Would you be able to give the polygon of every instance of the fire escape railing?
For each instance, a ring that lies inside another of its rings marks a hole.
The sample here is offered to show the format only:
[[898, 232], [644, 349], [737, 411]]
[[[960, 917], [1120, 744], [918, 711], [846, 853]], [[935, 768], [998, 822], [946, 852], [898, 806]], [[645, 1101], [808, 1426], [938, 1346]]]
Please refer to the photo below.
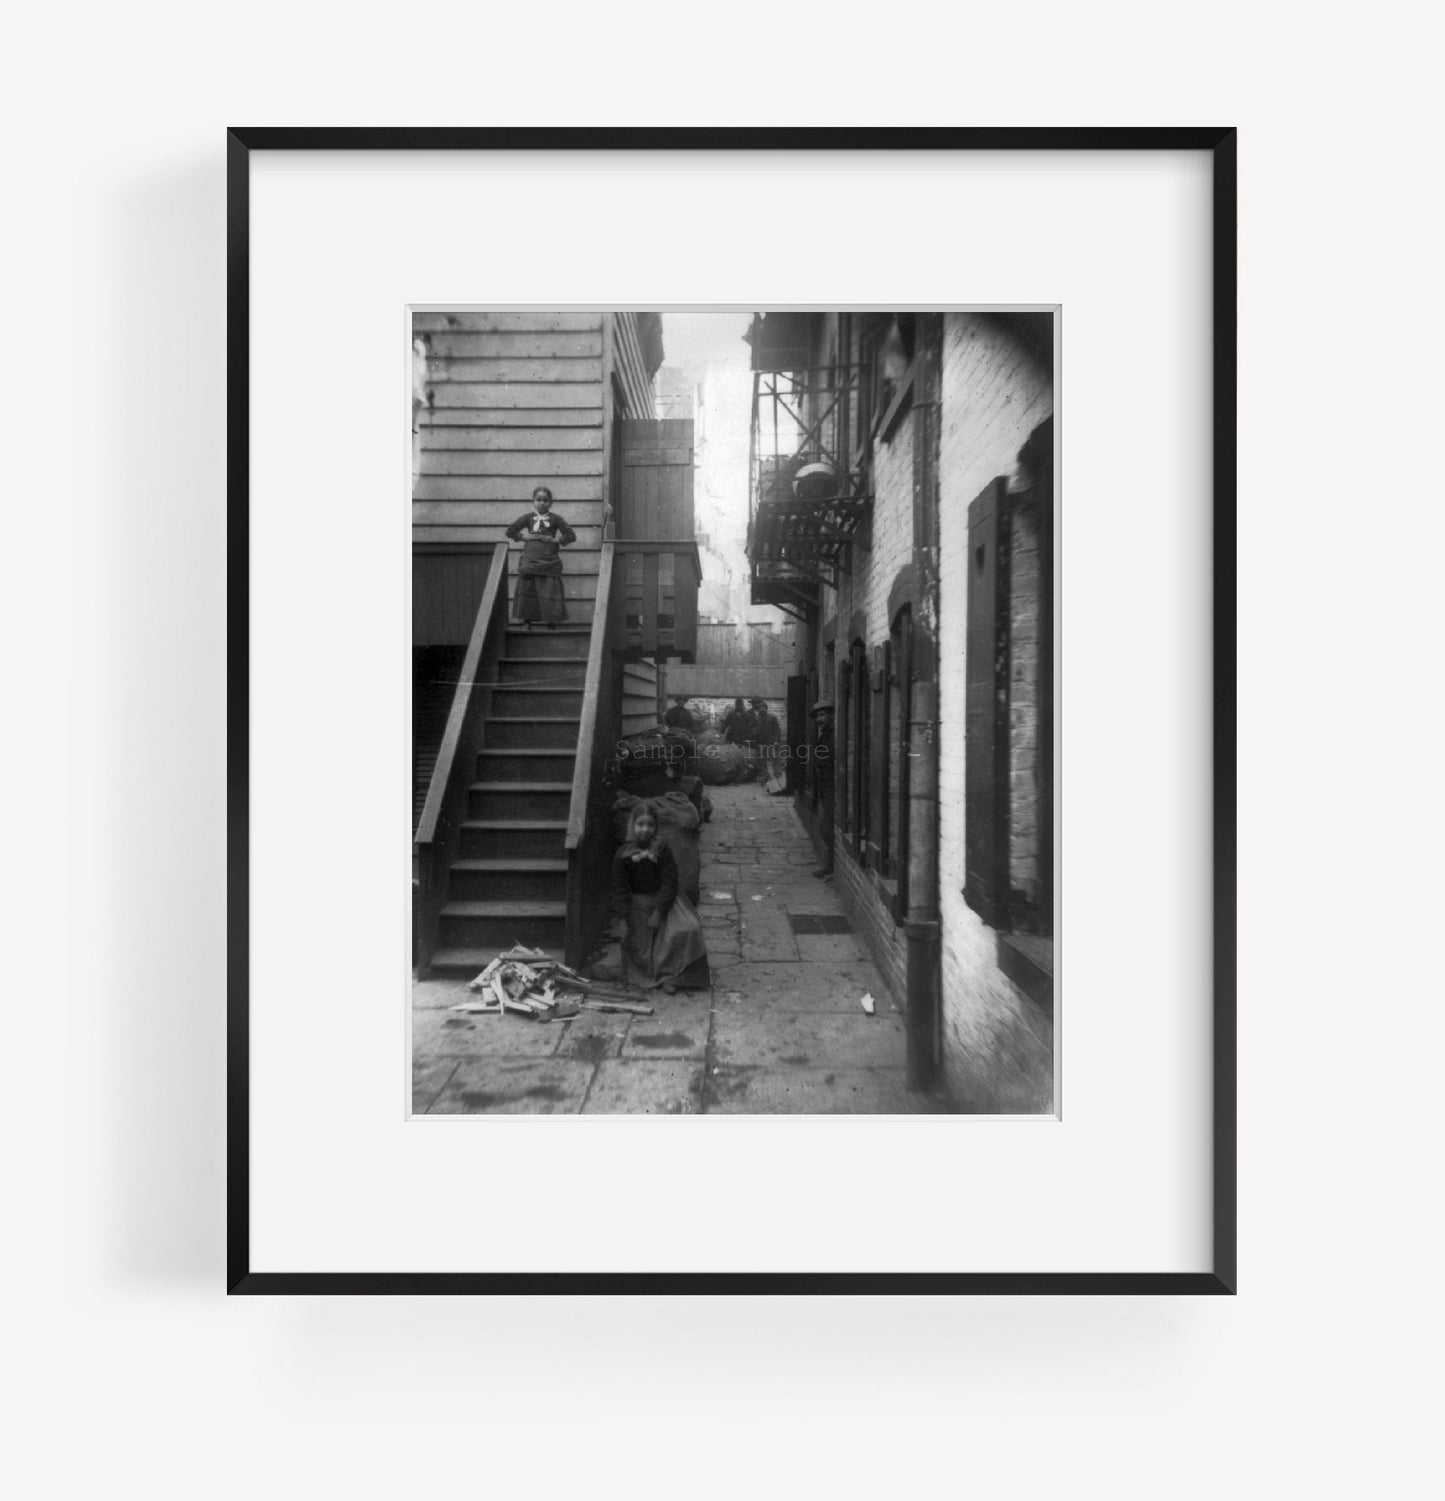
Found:
[[755, 602], [777, 604], [797, 614], [816, 598], [817, 585], [837, 586], [839, 574], [849, 569], [852, 538], [872, 502], [868, 443], [853, 444], [853, 427], [863, 416], [863, 366], [834, 365], [783, 372], [755, 372], [751, 430], [748, 546]]

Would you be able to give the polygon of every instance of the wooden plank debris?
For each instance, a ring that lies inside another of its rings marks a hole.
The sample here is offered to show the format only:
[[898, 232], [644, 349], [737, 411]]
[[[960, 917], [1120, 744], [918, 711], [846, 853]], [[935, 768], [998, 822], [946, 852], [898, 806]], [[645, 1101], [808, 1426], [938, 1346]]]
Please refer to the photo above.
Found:
[[653, 1007], [631, 1001], [625, 994], [596, 984], [541, 950], [516, 943], [512, 949], [494, 958], [469, 984], [469, 989], [480, 993], [483, 999], [466, 1001], [453, 1006], [452, 1011], [474, 1014], [500, 1015], [508, 1011], [545, 1022], [555, 1018], [567, 1019], [577, 1016], [582, 1008], [653, 1015]]

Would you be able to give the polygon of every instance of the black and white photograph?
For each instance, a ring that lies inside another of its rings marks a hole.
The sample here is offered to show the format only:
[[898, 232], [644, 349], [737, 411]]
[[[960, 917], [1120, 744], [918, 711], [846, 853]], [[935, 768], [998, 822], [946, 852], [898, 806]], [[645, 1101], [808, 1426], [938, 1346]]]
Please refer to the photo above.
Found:
[[411, 1114], [438, 1118], [495, 1114], [954, 1114], [1037, 1117], [1057, 1112], [1055, 913], [1056, 354], [1060, 307], [590, 309], [475, 305], [411, 307]]

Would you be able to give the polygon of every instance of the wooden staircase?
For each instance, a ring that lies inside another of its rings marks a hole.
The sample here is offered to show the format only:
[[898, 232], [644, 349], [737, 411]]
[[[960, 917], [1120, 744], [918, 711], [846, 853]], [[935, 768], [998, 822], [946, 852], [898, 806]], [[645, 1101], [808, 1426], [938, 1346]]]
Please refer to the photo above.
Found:
[[447, 903], [440, 910], [440, 948], [430, 958], [435, 973], [477, 973], [499, 951], [518, 941], [561, 957], [564, 953], [568, 861], [566, 840], [591, 625], [570, 621], [564, 625], [526, 630], [510, 624], [492, 693], [492, 707], [470, 787], [458, 858], [451, 863]]

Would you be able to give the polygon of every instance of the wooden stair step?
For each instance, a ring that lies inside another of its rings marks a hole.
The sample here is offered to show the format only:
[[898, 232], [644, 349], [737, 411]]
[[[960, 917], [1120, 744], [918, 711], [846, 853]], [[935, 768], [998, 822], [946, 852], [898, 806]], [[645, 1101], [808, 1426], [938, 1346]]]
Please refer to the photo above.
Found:
[[571, 791], [572, 782], [539, 782], [479, 781], [471, 784], [469, 790], [476, 792], [503, 793], [565, 793]]
[[[500, 948], [456, 947], [438, 949], [432, 956], [429, 965], [430, 971], [475, 977], [506, 949], [509, 945]], [[560, 949], [543, 948], [548, 958], [565, 963], [565, 953]]]
[[567, 859], [556, 860], [536, 858], [462, 858], [453, 861], [450, 869], [472, 871], [565, 873], [569, 868]]
[[521, 820], [480, 819], [476, 820], [463, 820], [461, 828], [484, 828], [508, 830], [566, 830], [568, 825], [566, 820]]
[[493, 919], [528, 918], [565, 919], [567, 907], [566, 902], [524, 901], [449, 901], [441, 910], [441, 918], [489, 918]]

